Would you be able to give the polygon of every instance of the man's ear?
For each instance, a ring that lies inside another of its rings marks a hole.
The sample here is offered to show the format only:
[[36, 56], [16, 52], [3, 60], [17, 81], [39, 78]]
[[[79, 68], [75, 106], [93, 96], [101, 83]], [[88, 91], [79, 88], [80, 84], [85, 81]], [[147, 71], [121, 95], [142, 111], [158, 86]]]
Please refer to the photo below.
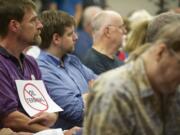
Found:
[[108, 26], [104, 28], [103, 31], [104, 35], [108, 38], [110, 37], [110, 28]]
[[19, 22], [15, 20], [11, 20], [9, 23], [9, 29], [14, 32], [17, 32], [19, 30], [20, 24]]
[[158, 61], [160, 61], [163, 56], [164, 58], [164, 55], [168, 52], [167, 47], [164, 43], [159, 43], [159, 45], [154, 45], [156, 46], [154, 50], [153, 50], [155, 54], [157, 62]]
[[54, 33], [52, 37], [52, 41], [55, 46], [60, 44], [62, 40], [62, 38], [58, 33]]

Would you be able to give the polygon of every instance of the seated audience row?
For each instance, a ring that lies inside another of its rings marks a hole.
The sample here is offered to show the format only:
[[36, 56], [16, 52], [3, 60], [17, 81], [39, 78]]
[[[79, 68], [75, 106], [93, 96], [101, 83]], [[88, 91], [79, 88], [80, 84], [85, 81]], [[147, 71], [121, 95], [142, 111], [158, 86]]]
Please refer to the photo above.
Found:
[[[133, 52], [125, 66], [118, 67], [125, 63], [118, 60], [116, 54], [123, 42], [123, 38], [126, 32], [122, 18], [116, 11], [101, 11], [92, 18], [92, 22], [93, 46], [82, 60], [85, 65], [82, 64], [79, 58], [72, 54], [78, 37], [75, 31], [76, 23], [73, 17], [62, 11], [57, 11], [53, 10], [45, 11], [38, 17], [36, 11], [36, 5], [30, 0], [0, 0], [0, 28], [0, 68], [1, 79], [0, 82], [0, 105], [1, 127], [0, 134], [29, 135], [53, 128], [60, 128], [64, 130], [61, 134], [68, 135], [73, 135], [82, 130], [84, 115], [86, 111], [83, 134], [88, 135], [123, 134], [134, 135], [151, 135], [162, 134], [173, 135], [180, 134], [178, 116], [179, 118], [178, 102], [179, 91], [177, 88], [180, 82], [179, 61], [180, 60], [179, 47], [180, 26], [178, 23], [180, 18], [178, 14], [170, 13], [160, 15], [147, 22], [143, 25], [145, 32], [139, 37], [140, 41], [137, 47], [143, 43], [147, 43]], [[50, 113], [42, 111], [33, 117], [28, 115], [21, 103], [16, 84], [17, 80], [31, 81], [42, 80], [45, 84], [48, 93], [52, 100], [64, 110], [62, 112]], [[33, 45], [40, 45], [40, 54], [37, 59], [37, 62], [30, 56], [24, 54], [23, 51]], [[94, 84], [96, 76], [111, 69], [115, 69], [98, 77]], [[134, 40], [131, 44], [135, 43]], [[174, 117], [174, 113], [177, 118]]]

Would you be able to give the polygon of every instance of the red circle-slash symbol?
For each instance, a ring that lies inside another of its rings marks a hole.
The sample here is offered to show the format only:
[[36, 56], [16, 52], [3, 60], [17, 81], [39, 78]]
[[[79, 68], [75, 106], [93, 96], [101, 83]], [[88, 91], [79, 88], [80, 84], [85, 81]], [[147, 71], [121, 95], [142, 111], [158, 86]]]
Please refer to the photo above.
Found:
[[23, 92], [24, 98], [26, 103], [33, 109], [38, 111], [42, 111], [40, 112], [48, 110], [48, 104], [45, 98], [41, 92], [38, 88], [38, 87], [31, 83], [27, 83], [24, 87]]

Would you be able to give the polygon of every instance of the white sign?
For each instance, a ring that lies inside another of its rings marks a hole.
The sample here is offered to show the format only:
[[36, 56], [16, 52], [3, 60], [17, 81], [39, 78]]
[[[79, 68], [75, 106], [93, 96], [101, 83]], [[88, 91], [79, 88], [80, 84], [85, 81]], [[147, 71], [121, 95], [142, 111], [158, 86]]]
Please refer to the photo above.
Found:
[[47, 112], [51, 113], [52, 112], [56, 112], [63, 111], [63, 109], [56, 104], [49, 96], [47, 92], [44, 84], [43, 81], [39, 80], [16, 80], [16, 84], [20, 101], [22, 105], [25, 110], [31, 117], [35, 115], [36, 114], [43, 112]]
[[60, 128], [56, 128], [58, 129], [50, 129], [44, 130], [34, 134], [32, 135], [64, 135], [62, 129]]

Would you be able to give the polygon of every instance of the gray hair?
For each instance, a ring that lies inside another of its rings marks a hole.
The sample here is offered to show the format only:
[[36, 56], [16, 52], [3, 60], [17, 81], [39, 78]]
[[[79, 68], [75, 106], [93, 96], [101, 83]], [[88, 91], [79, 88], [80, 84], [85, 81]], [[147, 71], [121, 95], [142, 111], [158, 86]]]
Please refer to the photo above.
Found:
[[106, 11], [103, 11], [94, 16], [92, 20], [92, 25], [93, 31], [96, 31], [103, 27], [107, 25], [111, 22], [111, 18], [115, 16], [120, 16], [120, 14], [114, 11], [108, 10], [104, 10]]
[[155, 41], [164, 42], [162, 43], [166, 44], [167, 47], [173, 49], [175, 51], [179, 52], [180, 50], [180, 37], [179, 39], [180, 35], [180, 23], [176, 21], [176, 22], [171, 23], [166, 25], [158, 32], [154, 38]]
[[167, 24], [169, 24], [173, 22], [180, 21], [180, 14], [169, 12], [165, 12], [167, 13], [163, 13], [157, 16], [151, 21], [150, 22], [147, 29], [146, 40], [146, 42], [152, 42], [156, 39], [154, 39], [158, 33], [161, 28]]
[[91, 23], [92, 17], [101, 12], [102, 10], [100, 7], [96, 6], [90, 6], [86, 8], [85, 9], [83, 15], [83, 25], [90, 23]]

